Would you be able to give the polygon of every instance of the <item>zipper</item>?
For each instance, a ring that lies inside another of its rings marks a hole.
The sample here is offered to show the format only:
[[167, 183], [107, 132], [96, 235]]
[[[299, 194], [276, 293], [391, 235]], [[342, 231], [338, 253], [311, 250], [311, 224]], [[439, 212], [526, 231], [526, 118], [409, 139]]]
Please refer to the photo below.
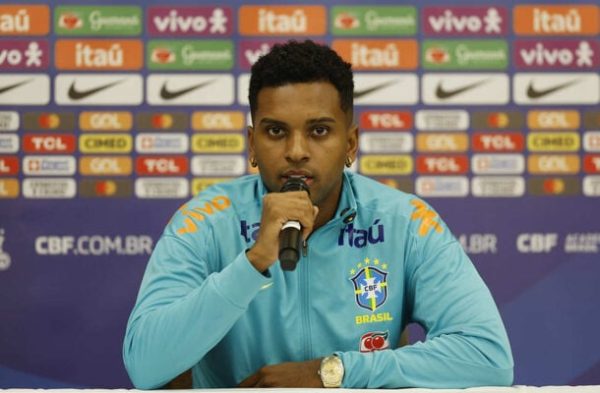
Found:
[[311, 359], [312, 351], [311, 349], [312, 345], [310, 323], [310, 318], [309, 311], [310, 313], [309, 284], [309, 277], [308, 254], [308, 246], [306, 241], [304, 241], [302, 247], [303, 263], [301, 264], [302, 270], [302, 275], [301, 296], [302, 323], [304, 334], [303, 333], [304, 349], [304, 359], [307, 360]]

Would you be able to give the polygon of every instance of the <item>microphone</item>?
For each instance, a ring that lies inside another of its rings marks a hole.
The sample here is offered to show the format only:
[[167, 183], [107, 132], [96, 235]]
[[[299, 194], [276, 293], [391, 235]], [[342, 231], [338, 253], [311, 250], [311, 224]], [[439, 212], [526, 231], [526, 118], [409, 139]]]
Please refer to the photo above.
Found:
[[[299, 221], [292, 220], [285, 223], [282, 227], [279, 238], [279, 259], [282, 269], [285, 270], [291, 271], [295, 270], [298, 259], [299, 261], [302, 238], [301, 233], [302, 227]], [[290, 177], [281, 188], [280, 192], [297, 191], [305, 191], [310, 194], [308, 187], [302, 177], [298, 176], [290, 176]]]

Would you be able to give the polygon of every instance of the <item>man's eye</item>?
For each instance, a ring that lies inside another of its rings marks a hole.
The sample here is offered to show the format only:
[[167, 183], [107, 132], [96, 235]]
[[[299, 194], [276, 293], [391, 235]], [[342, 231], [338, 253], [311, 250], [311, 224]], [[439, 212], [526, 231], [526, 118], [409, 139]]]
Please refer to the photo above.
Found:
[[313, 128], [312, 133], [316, 136], [324, 136], [328, 134], [330, 128], [322, 126], [318, 126], [318, 127]]
[[272, 136], [278, 136], [282, 135], [284, 131], [283, 128], [276, 126], [272, 126], [267, 128], [267, 133]]

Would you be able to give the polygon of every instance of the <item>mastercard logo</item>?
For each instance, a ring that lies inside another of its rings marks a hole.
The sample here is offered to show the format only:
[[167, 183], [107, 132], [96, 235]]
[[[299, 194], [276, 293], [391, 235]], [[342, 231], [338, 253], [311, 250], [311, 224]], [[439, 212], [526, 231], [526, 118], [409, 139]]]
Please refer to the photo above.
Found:
[[110, 180], [100, 180], [102, 181], [97, 181], [94, 188], [95, 190], [96, 195], [101, 196], [112, 196], [116, 193], [117, 189], [117, 186], [115, 182]]
[[38, 124], [40, 128], [47, 129], [56, 129], [60, 124], [60, 118], [57, 114], [51, 113], [42, 113], [38, 118]]
[[543, 183], [543, 189], [545, 193], [550, 194], [560, 194], [564, 192], [565, 188], [565, 184], [563, 180], [562, 179], [554, 178], [548, 178], [550, 179], [545, 179]]
[[153, 128], [158, 129], [167, 129], [172, 127], [173, 125], [173, 117], [169, 114], [154, 114], [151, 118], [151, 123]]
[[507, 114], [502, 112], [493, 112], [495, 113], [490, 113], [487, 118], [487, 122], [490, 127], [499, 128], [504, 128], [508, 126], [509, 122], [509, 118]]

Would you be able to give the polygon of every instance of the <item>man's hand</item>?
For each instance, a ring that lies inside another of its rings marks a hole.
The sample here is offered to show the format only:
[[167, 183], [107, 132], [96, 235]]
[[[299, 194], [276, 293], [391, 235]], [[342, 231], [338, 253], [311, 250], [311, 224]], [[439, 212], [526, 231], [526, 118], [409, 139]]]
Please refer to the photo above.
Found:
[[318, 213], [318, 208], [313, 205], [308, 195], [305, 191], [293, 191], [295, 192], [275, 193], [269, 193], [263, 199], [263, 208], [259, 233], [257, 241], [247, 253], [248, 259], [258, 271], [263, 272], [278, 260], [279, 246], [279, 235], [282, 227], [286, 222], [294, 220], [300, 222], [303, 228], [302, 235], [305, 240], [313, 229], [315, 219]]
[[263, 367], [254, 374], [250, 376], [240, 383], [238, 387], [300, 387], [323, 388], [322, 382], [318, 373], [322, 359], [315, 359], [310, 361], [300, 362], [290, 362], [267, 366]]

